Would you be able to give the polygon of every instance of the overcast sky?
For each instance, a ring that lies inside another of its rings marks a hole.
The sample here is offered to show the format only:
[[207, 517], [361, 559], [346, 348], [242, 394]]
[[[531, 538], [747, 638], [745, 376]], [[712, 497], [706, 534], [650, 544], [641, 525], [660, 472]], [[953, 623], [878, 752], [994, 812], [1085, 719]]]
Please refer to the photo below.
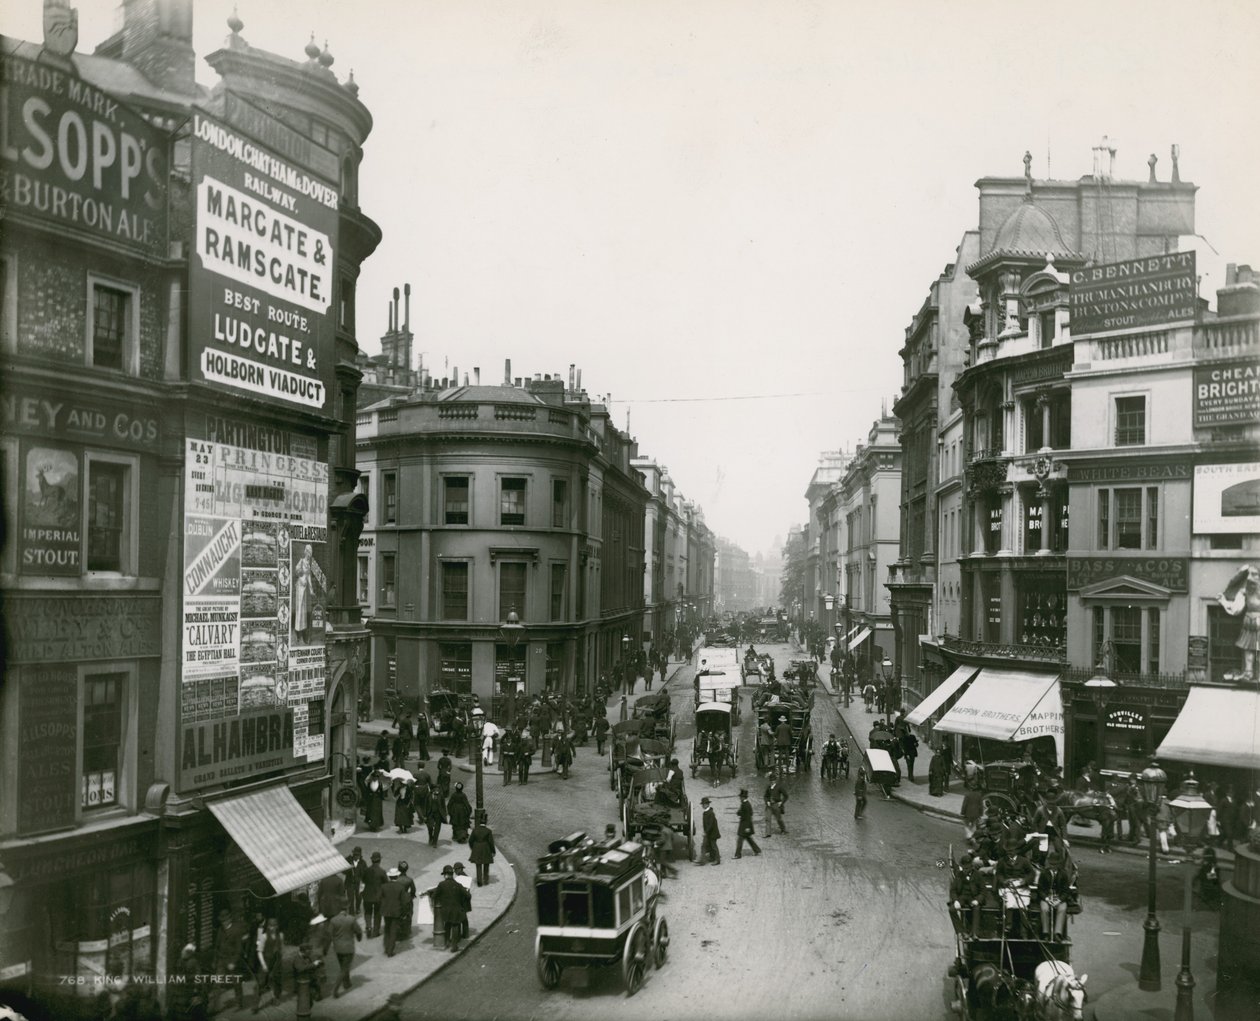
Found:
[[[340, 77], [353, 70], [376, 125], [365, 147], [360, 203], [384, 230], [384, 242], [362, 270], [357, 330], [364, 349], [378, 352], [390, 288], [412, 283], [412, 327], [428, 368], [481, 368], [483, 382], [500, 380], [508, 356], [515, 375], [566, 371], [576, 362], [591, 394], [610, 394], [616, 423], [637, 436], [641, 451], [664, 464], [713, 529], [757, 553], [807, 515], [803, 495], [821, 450], [853, 446], [900, 386], [903, 331], [977, 213], [976, 178], [1021, 175], [1023, 152], [1032, 150], [1034, 176], [1072, 179], [1091, 172], [1091, 147], [1106, 133], [1118, 147], [1117, 177], [1146, 180], [1148, 153], [1158, 153], [1160, 179], [1169, 177], [1169, 144], [1180, 143], [1182, 177], [1199, 185], [1197, 228], [1221, 256], [1198, 243], [1203, 294], [1214, 297], [1226, 261], [1260, 263], [1260, 210], [1254, 184], [1260, 157], [1254, 102], [1260, 90], [1260, 5], [1253, 0], [1013, 3], [1006, 0], [821, 2], [521, 0], [239, 0], [248, 42], [300, 60], [311, 32], [329, 45]], [[195, 42], [200, 57], [222, 44], [232, 0], [197, 0]], [[40, 0], [9, 0], [0, 16], [4, 33], [39, 40]], [[117, 5], [80, 0], [81, 51], [108, 35]], [[215, 74], [202, 63], [198, 79], [213, 85]]]

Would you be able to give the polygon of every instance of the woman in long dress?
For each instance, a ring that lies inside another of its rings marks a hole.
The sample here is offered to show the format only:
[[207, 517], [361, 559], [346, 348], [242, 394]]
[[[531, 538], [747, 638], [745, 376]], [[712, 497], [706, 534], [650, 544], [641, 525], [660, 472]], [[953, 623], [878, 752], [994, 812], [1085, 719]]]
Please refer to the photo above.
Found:
[[309, 544], [305, 544], [302, 557], [293, 568], [293, 594], [292, 627], [299, 640], [304, 644], [308, 641], [308, 633], [310, 629], [315, 586], [324, 587], [323, 571], [313, 557], [313, 547]]

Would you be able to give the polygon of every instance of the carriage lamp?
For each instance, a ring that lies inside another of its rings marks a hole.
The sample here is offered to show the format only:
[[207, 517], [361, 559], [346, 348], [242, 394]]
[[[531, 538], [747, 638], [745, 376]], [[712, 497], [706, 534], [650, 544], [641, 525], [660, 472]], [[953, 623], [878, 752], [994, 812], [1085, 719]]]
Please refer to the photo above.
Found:
[[1201, 796], [1199, 784], [1192, 770], [1183, 781], [1177, 797], [1170, 802], [1174, 821], [1188, 851], [1185, 867], [1184, 908], [1181, 955], [1181, 967], [1176, 979], [1177, 991], [1175, 1013], [1175, 1021], [1193, 1021], [1193, 990], [1195, 986], [1190, 960], [1192, 923], [1192, 884], [1195, 867], [1193, 851], [1197, 844], [1212, 811], [1212, 805]]
[[1157, 852], [1156, 817], [1163, 795], [1168, 776], [1153, 759], [1139, 776], [1146, 799], [1148, 815], [1148, 914], [1143, 924], [1144, 938], [1139, 979], [1139, 988], [1145, 991], [1159, 991], [1161, 987], [1159, 948], [1158, 941], [1160, 925], [1156, 915], [1156, 882]]

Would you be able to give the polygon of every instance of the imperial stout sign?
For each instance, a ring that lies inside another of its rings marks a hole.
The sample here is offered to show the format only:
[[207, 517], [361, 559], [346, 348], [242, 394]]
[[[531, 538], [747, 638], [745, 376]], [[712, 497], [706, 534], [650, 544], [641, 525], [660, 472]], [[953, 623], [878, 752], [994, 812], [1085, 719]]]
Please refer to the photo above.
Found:
[[195, 379], [317, 412], [331, 409], [335, 325], [331, 313], [339, 198], [336, 188], [236, 131], [195, 110], [192, 125], [192, 171], [195, 200], [195, 242], [190, 268], [190, 365]]
[[9, 212], [28, 216], [148, 254], [167, 255], [167, 219], [168, 139], [138, 114], [69, 72], [6, 53], [0, 60], [0, 167], [5, 175], [4, 200]]
[[1197, 285], [1195, 252], [1181, 252], [1088, 267], [1072, 272], [1070, 287], [1070, 327], [1074, 336], [1098, 332], [1129, 329], [1194, 318], [1197, 298]]

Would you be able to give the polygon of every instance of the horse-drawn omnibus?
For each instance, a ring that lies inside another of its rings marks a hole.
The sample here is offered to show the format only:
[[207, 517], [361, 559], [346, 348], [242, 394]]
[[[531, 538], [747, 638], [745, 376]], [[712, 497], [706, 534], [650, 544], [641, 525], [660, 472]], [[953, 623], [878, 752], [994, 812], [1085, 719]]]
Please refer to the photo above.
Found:
[[551, 990], [559, 985], [564, 967], [618, 966], [628, 995], [633, 995], [641, 986], [649, 964], [661, 969], [667, 958], [670, 937], [667, 922], [659, 910], [660, 877], [646, 862], [642, 844], [616, 838], [596, 844], [579, 831], [549, 845], [549, 854], [538, 859], [535, 886], [537, 925], [535, 944], [536, 968], [542, 987]]
[[694, 718], [695, 730], [690, 767], [694, 779], [701, 764], [707, 761], [713, 781], [719, 780], [723, 769], [729, 767], [733, 779], [737, 775], [738, 753], [738, 735], [734, 727], [736, 710], [731, 703], [720, 701], [704, 701], [697, 705]]

